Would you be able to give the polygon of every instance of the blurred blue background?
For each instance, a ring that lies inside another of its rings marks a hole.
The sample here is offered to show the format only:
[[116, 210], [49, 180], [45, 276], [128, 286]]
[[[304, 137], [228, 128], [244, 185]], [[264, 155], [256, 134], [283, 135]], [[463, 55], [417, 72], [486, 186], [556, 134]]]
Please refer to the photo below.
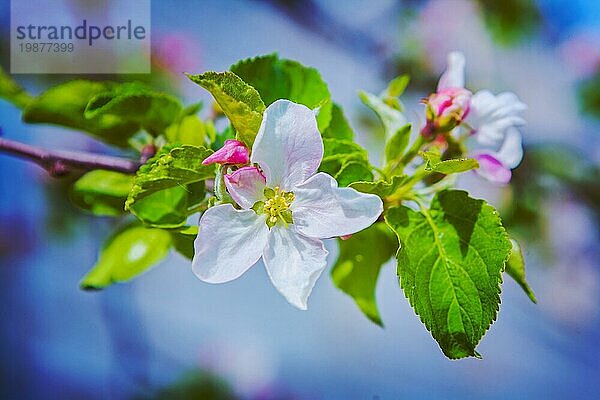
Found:
[[[500, 316], [478, 348], [484, 360], [448, 361], [408, 305], [398, 285], [392, 261], [381, 270], [377, 295], [385, 329], [370, 323], [347, 296], [335, 288], [326, 273], [317, 283], [305, 313], [292, 308], [273, 288], [260, 264], [235, 282], [214, 286], [196, 280], [186, 259], [174, 254], [134, 282], [93, 293], [78, 290], [78, 282], [94, 262], [102, 243], [115, 225], [111, 218], [92, 218], [69, 204], [66, 182], [50, 178], [37, 166], [0, 154], [0, 348], [2, 353], [0, 397], [8, 399], [83, 399], [159, 398], [162, 389], [200, 378], [220, 388], [195, 398], [300, 399], [508, 399], [600, 399], [600, 261], [597, 170], [600, 163], [600, 124], [597, 86], [600, 72], [600, 2], [593, 0], [513, 0], [504, 2], [467, 0], [345, 1], [177, 1], [157, 0], [152, 3], [153, 63], [158, 74], [189, 102], [210, 99], [204, 91], [181, 76], [182, 71], [224, 70], [239, 59], [273, 52], [319, 69], [335, 100], [345, 108], [362, 144], [378, 153], [380, 137], [366, 134], [374, 119], [358, 101], [358, 89], [379, 92], [397, 73], [410, 72], [413, 77], [407, 102], [412, 119], [422, 112], [417, 101], [432, 91], [450, 50], [462, 50], [467, 56], [467, 86], [515, 92], [529, 107], [524, 135], [528, 153], [536, 155], [517, 170], [513, 187], [496, 188], [469, 174], [458, 183], [497, 205], [511, 229], [524, 244], [529, 280], [539, 300], [534, 306], [511, 279], [504, 283]], [[22, 125], [18, 109], [0, 101], [0, 123], [5, 137], [51, 148], [111, 151], [79, 133], [58, 128]], [[9, 1], [1, 1], [2, 65], [8, 67]], [[18, 81], [37, 93], [65, 76], [17, 76]]]

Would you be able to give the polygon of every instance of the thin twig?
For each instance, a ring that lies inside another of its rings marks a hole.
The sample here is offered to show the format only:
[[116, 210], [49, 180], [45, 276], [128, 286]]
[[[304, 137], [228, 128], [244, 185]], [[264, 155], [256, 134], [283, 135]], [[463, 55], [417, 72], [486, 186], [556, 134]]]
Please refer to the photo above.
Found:
[[26, 159], [35, 163], [47, 170], [49, 174], [56, 177], [67, 175], [72, 169], [87, 171], [98, 169], [110, 170], [120, 172], [127, 174], [133, 174], [137, 171], [141, 164], [140, 162], [128, 159], [83, 152], [59, 151], [54, 151], [45, 149], [0, 137], [0, 152]]

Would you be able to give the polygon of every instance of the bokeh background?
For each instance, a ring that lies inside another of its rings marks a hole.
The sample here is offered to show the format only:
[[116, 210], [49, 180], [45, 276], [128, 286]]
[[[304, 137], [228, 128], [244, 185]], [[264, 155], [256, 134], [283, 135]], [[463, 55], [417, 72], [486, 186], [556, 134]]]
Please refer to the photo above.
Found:
[[[172, 398], [225, 399], [508, 399], [600, 399], [600, 228], [600, 2], [593, 0], [404, 0], [362, 1], [356, 0], [182, 1], [154, 0], [152, 6], [153, 75], [141, 78], [180, 94], [189, 102], [209, 99], [207, 93], [181, 76], [182, 71], [224, 70], [239, 59], [273, 52], [319, 69], [335, 100], [344, 106], [361, 143], [378, 155], [381, 138], [374, 116], [357, 100], [358, 89], [378, 93], [393, 76], [408, 72], [413, 76], [406, 102], [412, 120], [423, 112], [417, 101], [432, 91], [450, 50], [462, 50], [467, 56], [467, 87], [514, 91], [529, 107], [524, 135], [526, 155], [510, 187], [497, 188], [468, 173], [458, 184], [497, 205], [510, 230], [524, 245], [529, 280], [539, 300], [534, 306], [511, 279], [505, 280], [500, 316], [479, 347], [485, 359], [447, 360], [414, 314], [398, 286], [392, 261], [381, 270], [377, 294], [385, 329], [368, 322], [349, 297], [336, 289], [326, 273], [316, 285], [306, 313], [290, 307], [271, 285], [261, 265], [232, 283], [214, 286], [196, 280], [186, 259], [174, 254], [135, 281], [93, 293], [79, 291], [77, 283], [95, 261], [101, 244], [116, 223], [112, 218], [93, 218], [68, 203], [68, 179], [51, 179], [37, 166], [0, 154], [0, 397], [8, 399], [168, 399]], [[5, 137], [51, 148], [110, 152], [114, 151], [75, 131], [22, 124], [17, 108], [0, 101], [0, 125]], [[1, 65], [8, 69], [9, 0], [1, 0]], [[36, 93], [71, 76], [17, 76], [18, 81]], [[81, 1], [73, 0], [73, 13]]]

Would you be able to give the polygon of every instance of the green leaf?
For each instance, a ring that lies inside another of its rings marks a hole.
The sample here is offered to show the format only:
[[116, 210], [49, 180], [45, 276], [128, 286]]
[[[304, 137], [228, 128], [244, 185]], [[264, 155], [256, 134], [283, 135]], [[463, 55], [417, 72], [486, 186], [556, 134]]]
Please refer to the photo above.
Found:
[[324, 155], [319, 170], [327, 173], [335, 177], [340, 171], [344, 165], [352, 161], [356, 161], [370, 168], [368, 160], [368, 154], [361, 146], [352, 141], [339, 139], [323, 138], [324, 150]]
[[368, 159], [368, 155], [365, 149], [356, 143], [350, 140], [323, 138], [324, 152], [323, 159], [345, 159], [348, 155], [352, 155], [359, 159]]
[[97, 290], [102, 289], [114, 283], [125, 282], [143, 273], [166, 256], [171, 245], [171, 237], [169, 232], [158, 229], [152, 229], [139, 226], [129, 226], [123, 230], [119, 231], [108, 240], [101, 252], [98, 260], [94, 267], [85, 275], [80, 284], [81, 288], [88, 290]]
[[410, 81], [410, 76], [406, 73], [395, 78], [389, 83], [385, 93], [386, 96], [393, 97], [398, 97], [402, 95], [407, 87]]
[[129, 195], [126, 206], [129, 207], [136, 202], [156, 192], [167, 188], [180, 187], [209, 178], [214, 177], [215, 173], [215, 165], [203, 165], [202, 161], [212, 153], [212, 150], [199, 146], [183, 145], [174, 147], [165, 147], [138, 170], [134, 182], [134, 186]]
[[388, 140], [385, 147], [386, 161], [390, 162], [399, 158], [403, 153], [407, 146], [409, 142], [411, 131], [411, 125], [407, 124], [394, 133], [392, 137]]
[[401, 186], [409, 180], [408, 176], [403, 175], [399, 176], [393, 176], [390, 182], [383, 180], [379, 180], [375, 182], [362, 181], [358, 181], [351, 184], [348, 186], [360, 192], [365, 193], [375, 194], [382, 198], [382, 199], [391, 195], [397, 191]]
[[348, 140], [353, 140], [354, 133], [345, 116], [342, 109], [338, 104], [334, 103], [332, 107], [332, 117], [329, 126], [322, 133], [323, 138], [330, 138]]
[[0, 67], [0, 97], [10, 102], [19, 108], [23, 108], [29, 104], [33, 98], [16, 82]]
[[154, 192], [139, 199], [131, 203], [127, 199], [127, 209], [139, 219], [147, 226], [169, 229], [184, 226], [187, 220], [188, 212], [189, 193], [186, 187], [176, 186]]
[[332, 105], [330, 92], [326, 84], [322, 79], [318, 71], [314, 68], [307, 67], [295, 61], [279, 58], [277, 54], [272, 54], [243, 60], [234, 65], [229, 69], [245, 82], [256, 89], [267, 106], [279, 99], [287, 99], [306, 106], [312, 109], [319, 108], [317, 119], [319, 129], [322, 133], [329, 126], [332, 116]]
[[202, 147], [184, 145], [176, 147], [165, 147], [137, 171], [134, 181], [134, 185], [125, 204], [126, 208], [147, 225], [165, 228], [174, 228], [183, 226], [189, 214], [188, 208], [198, 204], [204, 197], [204, 190], [203, 185], [198, 192], [193, 184], [215, 176], [215, 165], [206, 166], [201, 163], [213, 151]]
[[344, 163], [341, 167], [339, 171], [334, 177], [338, 183], [339, 186], [342, 187], [348, 186], [354, 182], [363, 181], [373, 181], [373, 174], [371, 168], [369, 164], [362, 161], [349, 161]]
[[127, 83], [114, 86], [111, 90], [96, 95], [89, 101], [84, 112], [85, 118], [90, 119], [105, 117], [117, 117], [125, 121], [130, 121], [136, 123], [142, 128], [154, 136], [162, 135], [166, 128], [178, 118], [183, 108], [179, 100], [168, 94], [155, 91], [139, 83]]
[[386, 104], [390, 107], [403, 113], [404, 107], [402, 103], [398, 97], [403, 94], [410, 81], [410, 77], [408, 74], [404, 74], [393, 79], [388, 85], [388, 86], [379, 96], [383, 101]]
[[123, 214], [125, 211], [124, 205], [133, 184], [133, 176], [117, 172], [104, 170], [95, 170], [85, 174], [75, 182], [71, 192], [71, 199], [76, 205], [97, 215], [102, 215], [115, 216]]
[[200, 101], [188, 105], [184, 107], [181, 113], [182, 116], [190, 116], [198, 114], [202, 109], [203, 107], [203, 103], [204, 102]]
[[185, 257], [189, 259], [193, 259], [194, 253], [194, 242], [198, 233], [198, 226], [190, 226], [185, 229], [178, 231], [171, 231], [174, 249]]
[[389, 209], [385, 218], [387, 223], [396, 233], [400, 242], [400, 249], [397, 255], [398, 273], [401, 285], [411, 304], [446, 356], [453, 359], [479, 355], [475, 348], [496, 317], [499, 309], [501, 274], [511, 249], [511, 243], [495, 209], [484, 201], [471, 198], [463, 191], [441, 191], [434, 197], [429, 210], [422, 206], [420, 213], [404, 206]]
[[379, 325], [383, 326], [377, 306], [375, 296], [376, 284], [382, 265], [392, 257], [398, 248], [398, 243], [393, 234], [385, 224], [377, 223], [366, 229], [353, 235], [348, 239], [339, 241], [340, 254], [336, 263], [331, 272], [332, 280], [337, 287], [353, 298], [360, 309], [371, 321]]
[[402, 112], [387, 104], [379, 97], [367, 92], [361, 91], [359, 94], [361, 101], [368, 107], [373, 110], [383, 124], [386, 138], [392, 138], [393, 136], [407, 125], [408, 121]]
[[207, 194], [205, 181], [199, 181], [185, 185], [188, 193], [188, 215], [192, 214], [196, 212], [190, 212], [189, 208], [193, 208], [202, 207], [206, 202], [206, 194]]
[[197, 146], [203, 146], [206, 142], [207, 134], [204, 122], [196, 115], [183, 115], [179, 120], [175, 122], [166, 129], [165, 135], [169, 143], [176, 143], [187, 144]]
[[320, 166], [319, 170], [327, 173], [334, 177], [338, 182], [339, 186], [347, 186], [352, 183], [358, 181], [368, 181], [373, 180], [372, 168], [368, 160], [368, 154], [361, 146], [352, 141], [339, 139], [323, 138], [324, 150], [324, 156]]
[[219, 132], [214, 132], [214, 138], [211, 143], [211, 149], [215, 151], [223, 147], [226, 140], [235, 138], [235, 133], [230, 125], [225, 128]]
[[439, 152], [433, 151], [428, 151], [422, 152], [420, 154], [426, 162], [425, 168], [427, 171], [436, 172], [448, 175], [448, 174], [459, 173], [479, 168], [479, 165], [476, 159], [470, 158], [466, 158], [442, 160]]
[[250, 148], [251, 148], [260, 127], [265, 106], [261, 97], [256, 89], [245, 82], [233, 72], [227, 71], [221, 73], [213, 72], [208, 72], [198, 75], [187, 75], [189, 79], [201, 86], [210, 92], [237, 132], [240, 139]]
[[28, 103], [24, 109], [22, 117], [24, 122], [31, 123], [45, 123], [63, 126], [86, 132], [105, 142], [122, 147], [127, 147], [129, 138], [139, 131], [139, 124], [135, 122], [126, 120], [112, 115], [104, 115], [91, 118], [85, 118], [84, 113], [89, 101], [95, 96], [113, 89], [119, 84], [112, 82], [97, 82], [82, 80], [74, 80], [52, 87]]
[[526, 280], [525, 268], [525, 264], [521, 248], [518, 242], [513, 239], [511, 239], [512, 248], [510, 256], [505, 266], [505, 272], [515, 280], [521, 287], [533, 303], [537, 303], [537, 300], [533, 291]]

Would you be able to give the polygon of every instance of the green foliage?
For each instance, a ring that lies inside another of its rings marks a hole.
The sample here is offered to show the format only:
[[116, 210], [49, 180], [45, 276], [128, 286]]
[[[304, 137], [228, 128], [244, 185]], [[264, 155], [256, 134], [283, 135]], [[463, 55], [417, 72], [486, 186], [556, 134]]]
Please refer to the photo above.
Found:
[[90, 118], [84, 117], [84, 112], [90, 101], [96, 96], [111, 92], [118, 84], [111, 82], [98, 82], [82, 80], [74, 80], [52, 87], [28, 103], [24, 108], [22, 118], [26, 123], [45, 123], [58, 125], [71, 128], [89, 133], [99, 139], [111, 144], [122, 147], [128, 147], [128, 141], [139, 129], [139, 124], [133, 121], [123, 119], [117, 116], [100, 114]]
[[369, 164], [362, 161], [349, 161], [344, 163], [343, 163], [340, 169], [334, 177], [337, 181], [340, 186], [348, 186], [354, 182], [365, 181], [373, 181], [373, 174], [369, 165]]
[[375, 289], [380, 270], [383, 264], [393, 256], [398, 247], [398, 243], [393, 234], [385, 224], [377, 223], [347, 239], [339, 241], [340, 253], [337, 262], [331, 272], [332, 280], [337, 287], [353, 298], [360, 309], [370, 320], [379, 325], [383, 326], [375, 299]]
[[[368, 159], [368, 155], [365, 149], [364, 149], [353, 141], [338, 139], [323, 138], [324, 150], [324, 155], [319, 170], [327, 173], [335, 177], [341, 172], [342, 168], [351, 163], [357, 163], [362, 165], [362, 170], [371, 169]], [[350, 169], [355, 170], [359, 168], [355, 165]]]
[[140, 168], [135, 177], [134, 185], [127, 201], [128, 207], [140, 200], [158, 191], [169, 188], [180, 187], [209, 178], [214, 177], [215, 173], [215, 165], [203, 165], [202, 161], [210, 155], [213, 151], [201, 146], [182, 145], [182, 146], [165, 147], [145, 164]]
[[407, 87], [410, 81], [410, 77], [408, 74], [404, 74], [397, 77], [390, 81], [386, 90], [384, 93], [385, 96], [388, 97], [396, 98], [402, 95]]
[[[359, 94], [361, 101], [375, 113], [383, 124], [386, 139], [387, 138], [392, 138], [398, 132], [404, 129], [408, 123], [407, 119], [402, 112], [386, 103], [382, 98], [367, 92], [361, 91]], [[408, 138], [406, 138], [406, 143], [408, 143]]]
[[505, 265], [505, 272], [515, 280], [521, 287], [533, 303], [537, 303], [537, 300], [533, 291], [526, 280], [525, 265], [523, 255], [519, 243], [513, 239], [511, 239], [512, 248], [511, 249], [511, 253]]
[[396, 233], [400, 242], [400, 249], [397, 255], [399, 279], [405, 294], [418, 315], [436, 340], [447, 357], [454, 359], [470, 356], [479, 356], [475, 348], [495, 318], [499, 309], [501, 274], [511, 249], [511, 243], [494, 208], [483, 201], [470, 198], [465, 191], [442, 191], [434, 197], [429, 209], [422, 206], [419, 212], [404, 206], [391, 208], [386, 215], [386, 222]]
[[112, 171], [100, 170], [94, 170], [85, 174], [79, 179], [75, 183], [72, 188], [71, 195], [71, 199], [76, 205], [97, 215], [117, 216], [125, 213], [125, 203], [133, 184], [133, 177], [122, 173]]
[[109, 239], [102, 250], [98, 261], [92, 269], [85, 275], [80, 284], [83, 289], [90, 290], [97, 290], [102, 289], [114, 283], [125, 282], [143, 273], [156, 263], [163, 259], [167, 255], [171, 245], [171, 237], [169, 233], [163, 230], [147, 228], [133, 225], [119, 231]]
[[[186, 225], [191, 216], [216, 204], [234, 203], [224, 183], [223, 174], [232, 171], [228, 166], [202, 165], [203, 160], [230, 138], [237, 137], [251, 148], [259, 129], [266, 107], [279, 99], [288, 99], [318, 111], [317, 122], [323, 138], [324, 154], [319, 170], [332, 175], [341, 187], [347, 186], [364, 193], [376, 194], [383, 200], [386, 224], [379, 222], [340, 243], [340, 255], [331, 273], [335, 285], [354, 299], [361, 311], [374, 323], [382, 325], [375, 298], [377, 280], [382, 267], [396, 252], [398, 277], [405, 295], [446, 356], [452, 359], [478, 355], [475, 348], [498, 314], [503, 270], [512, 276], [535, 303], [535, 296], [525, 280], [524, 262], [519, 245], [510, 241], [495, 210], [482, 200], [472, 199], [463, 191], [442, 191], [435, 184], [451, 174], [478, 168], [477, 160], [464, 158], [465, 150], [458, 141], [447, 138], [449, 147], [443, 154], [435, 147], [423, 152], [430, 144], [420, 134], [408, 149], [411, 131], [399, 99], [409, 83], [407, 74], [395, 78], [379, 96], [361, 91], [360, 98], [382, 121], [387, 141], [385, 148], [386, 164], [381, 171], [371, 166], [367, 152], [353, 140], [354, 133], [341, 107], [332, 102], [330, 92], [317, 70], [273, 54], [241, 61], [231, 67], [231, 71], [187, 75], [191, 80], [210, 92], [230, 124], [218, 133], [212, 120], [203, 121], [198, 115], [203, 104], [196, 103], [184, 108], [177, 98], [137, 83], [123, 83], [76, 80], [55, 86], [33, 98], [0, 69], [0, 96], [22, 108], [24, 122], [54, 124], [83, 131], [110, 144], [137, 151], [158, 148], [158, 152], [132, 176], [104, 170], [90, 171], [79, 178], [72, 187], [71, 197], [76, 204], [96, 215], [120, 216], [128, 211], [141, 221], [117, 231], [106, 243], [96, 264], [80, 283], [83, 289], [101, 289], [115, 282], [125, 282], [137, 276], [165, 257], [171, 248], [192, 260], [198, 227]], [[551, 155], [535, 161], [553, 178], [586, 192], [586, 201], [593, 205], [600, 196], [595, 184], [599, 173], [596, 167], [574, 168], [575, 161]], [[420, 154], [426, 164], [407, 176], [402, 172]], [[419, 195], [436, 192], [428, 208]], [[486, 10], [505, 7], [481, 0]], [[166, 397], [190, 392], [185, 389], [165, 392]], [[405, 201], [416, 201], [419, 211], [405, 205]], [[522, 190], [516, 185], [515, 193], [523, 200]], [[505, 23], [506, 14], [494, 17]], [[527, 0], [510, 0], [523, 5]]]
[[408, 124], [401, 128], [396, 131], [387, 142], [385, 148], [385, 153], [387, 162], [393, 161], [399, 158], [403, 153], [407, 146], [409, 142], [412, 125]]
[[194, 242], [198, 233], [198, 226], [190, 226], [178, 231], [171, 231], [172, 238], [173, 242], [173, 248], [182, 255], [187, 258], [191, 260], [194, 255]]
[[184, 225], [189, 214], [188, 210], [196, 200], [202, 200], [205, 196], [202, 185], [199, 192], [192, 190], [191, 184], [213, 177], [215, 173], [215, 165], [204, 166], [201, 162], [213, 152], [209, 149], [188, 145], [176, 147], [165, 148], [140, 169], [135, 177], [133, 187], [126, 202], [126, 208], [147, 225], [166, 228], [176, 228]]
[[371, 166], [368, 160], [368, 154], [361, 146], [352, 141], [348, 140], [328, 138], [323, 138], [324, 148], [324, 156], [321, 164], [319, 170], [327, 173], [333, 176], [337, 181], [340, 186], [347, 186], [354, 182], [361, 181], [372, 181], [374, 177]]
[[179, 143], [200, 146], [206, 144], [207, 138], [207, 129], [205, 124], [197, 115], [183, 115], [165, 130], [165, 136], [170, 143]]
[[383, 180], [379, 180], [375, 182], [361, 181], [357, 181], [349, 185], [352, 188], [361, 192], [366, 193], [375, 194], [383, 199], [391, 195], [397, 191], [400, 187], [408, 181], [408, 177], [403, 175], [398, 175], [391, 178], [390, 182]]
[[277, 53], [243, 60], [229, 68], [245, 82], [256, 89], [267, 106], [279, 99], [287, 99], [297, 103], [303, 104], [312, 109], [319, 108], [317, 119], [319, 130], [323, 133], [329, 125], [332, 118], [332, 105], [330, 92], [326, 84], [322, 79], [319, 72], [314, 68], [306, 67], [295, 61], [279, 58]]
[[128, 210], [147, 226], [164, 228], [168, 229], [182, 227], [186, 223], [188, 215], [188, 209], [189, 193], [186, 187], [170, 187], [170, 188], [159, 190], [129, 204], [129, 198], [126, 204]]
[[0, 97], [10, 102], [19, 108], [25, 107], [33, 98], [0, 67]]
[[440, 153], [437, 151], [427, 151], [420, 153], [426, 163], [426, 171], [436, 172], [446, 175], [456, 173], [460, 173], [479, 168], [479, 165], [476, 159], [470, 158], [450, 159], [442, 160]]
[[201, 86], [210, 92], [237, 132], [239, 139], [251, 148], [260, 127], [265, 106], [261, 97], [255, 88], [246, 83], [238, 76], [234, 73], [227, 71], [221, 73], [213, 72], [208, 72], [198, 75], [187, 75], [189, 79]]
[[215, 165], [203, 165], [202, 161], [213, 153], [211, 150], [201, 146], [181, 145], [183, 146], [175, 146], [165, 147], [140, 168], [135, 177], [134, 185], [127, 201], [127, 207], [145, 197], [160, 190], [175, 187], [180, 187], [189, 183], [201, 181], [215, 176]]
[[323, 138], [330, 138], [346, 140], [353, 140], [354, 133], [343, 112], [342, 108], [338, 104], [334, 103], [332, 107], [332, 115], [330, 123], [328, 127], [322, 133]]
[[84, 117], [89, 120], [117, 118], [123, 121], [128, 121], [138, 125], [138, 129], [144, 129], [152, 135], [157, 136], [164, 133], [164, 130], [178, 118], [182, 110], [182, 106], [179, 100], [168, 94], [155, 91], [139, 83], [125, 83], [118, 85], [114, 85], [110, 90], [95, 95], [88, 103], [84, 112]]
[[231, 127], [232, 126], [227, 126], [226, 128], [219, 132], [215, 132], [215, 134], [214, 138], [211, 143], [211, 149], [215, 151], [216, 151], [221, 148], [224, 144], [226, 140], [235, 138], [235, 133]]

